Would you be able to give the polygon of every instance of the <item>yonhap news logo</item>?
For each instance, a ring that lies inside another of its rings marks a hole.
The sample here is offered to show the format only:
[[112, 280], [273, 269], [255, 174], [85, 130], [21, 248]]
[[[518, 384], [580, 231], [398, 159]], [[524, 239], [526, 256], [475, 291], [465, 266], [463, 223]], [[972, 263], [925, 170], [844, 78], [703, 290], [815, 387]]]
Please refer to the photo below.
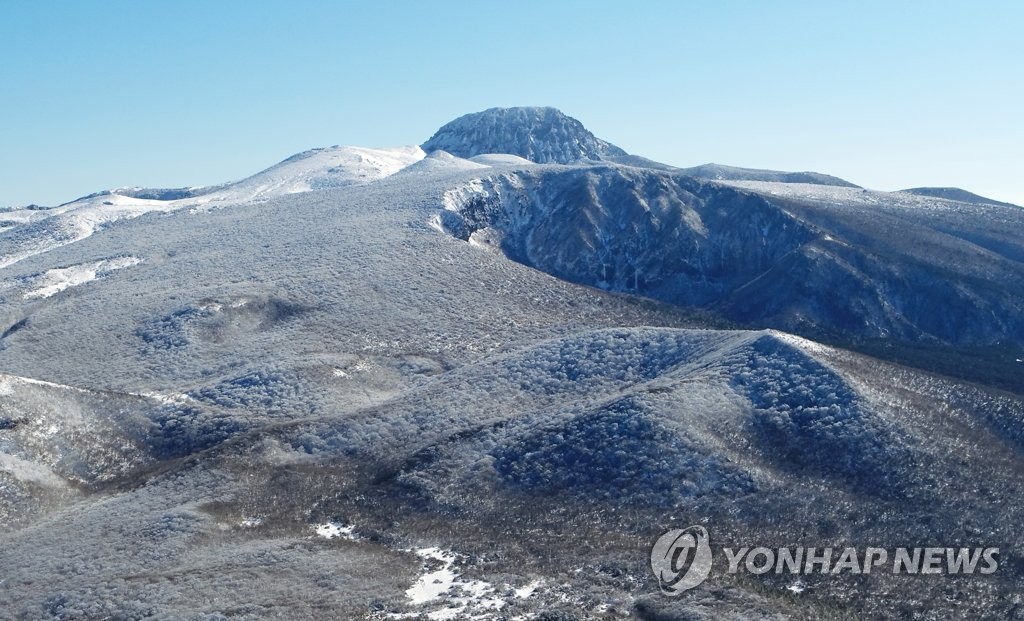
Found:
[[[774, 548], [757, 546], [739, 548], [725, 547], [721, 549], [727, 573], [813, 575], [867, 574], [884, 572], [915, 575], [959, 575], [968, 574], [991, 575], [999, 568], [999, 547], [908, 547], [898, 548], [870, 547], [786, 547]], [[714, 559], [708, 531], [702, 525], [666, 531], [653, 544], [650, 557], [652, 572], [658, 581], [661, 592], [667, 596], [677, 596], [702, 584], [711, 574]]]
[[662, 593], [671, 596], [676, 596], [703, 583], [710, 573], [713, 559], [707, 530], [701, 526], [691, 526], [685, 529], [678, 529], [667, 531], [654, 544], [651, 554], [651, 567], [659, 582], [659, 587]]

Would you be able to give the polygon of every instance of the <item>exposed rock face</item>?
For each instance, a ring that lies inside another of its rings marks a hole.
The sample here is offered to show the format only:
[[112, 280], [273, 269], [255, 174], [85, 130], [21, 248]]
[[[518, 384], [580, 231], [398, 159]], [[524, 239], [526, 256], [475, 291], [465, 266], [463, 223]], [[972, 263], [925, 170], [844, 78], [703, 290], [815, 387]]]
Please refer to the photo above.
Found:
[[[924, 212], [916, 205], [879, 207], [853, 202], [866, 192], [853, 188], [836, 188], [848, 194], [801, 200], [745, 190], [669, 172], [596, 165], [587, 169], [526, 171], [493, 176], [448, 192], [440, 224], [454, 235], [481, 245], [495, 245], [511, 258], [562, 278], [610, 290], [634, 293], [682, 305], [707, 307], [739, 322], [807, 334], [969, 344], [1024, 342], [1024, 311], [1016, 291], [1024, 287], [1020, 245], [987, 229], [985, 222], [960, 209]], [[928, 243], [908, 244], [901, 233], [909, 232]]]
[[481, 112], [465, 115], [441, 127], [422, 147], [427, 152], [442, 150], [463, 158], [489, 153], [506, 153], [516, 155], [537, 163], [557, 163], [564, 164], [587, 160], [601, 160], [610, 156], [626, 156], [626, 151], [596, 137], [577, 120], [551, 107], [516, 107], [512, 108], [492, 108]]

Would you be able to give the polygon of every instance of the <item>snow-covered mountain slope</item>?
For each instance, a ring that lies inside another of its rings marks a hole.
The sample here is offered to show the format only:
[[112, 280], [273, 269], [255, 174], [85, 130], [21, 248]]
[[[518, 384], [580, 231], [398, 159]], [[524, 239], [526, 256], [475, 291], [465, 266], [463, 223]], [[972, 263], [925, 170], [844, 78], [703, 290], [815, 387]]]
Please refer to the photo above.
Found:
[[125, 220], [133, 219], [151, 212], [167, 212], [182, 208], [184, 204], [180, 202], [140, 199], [114, 194], [99, 194], [50, 209], [32, 211], [14, 225], [0, 231], [0, 268], [7, 267], [24, 259], [89, 237], [97, 231]]
[[635, 293], [687, 306], [703, 306], [749, 325], [768, 326], [806, 334], [982, 345], [1024, 342], [1024, 237], [1024, 210], [1014, 207], [967, 204], [900, 193], [872, 192], [855, 187], [745, 181], [728, 182], [740, 189], [679, 174], [622, 167], [594, 166], [580, 169], [506, 172], [450, 190], [436, 223], [459, 239], [500, 248], [509, 257], [566, 279], [611, 290]]
[[443, 150], [463, 158], [492, 153], [503, 153], [515, 155], [537, 163], [569, 163], [586, 160], [600, 160], [610, 156], [626, 155], [625, 151], [596, 137], [577, 120], [551, 107], [517, 107], [513, 108], [493, 108], [480, 112], [465, 115], [441, 127], [422, 147], [426, 151]]
[[398, 174], [407, 175], [432, 175], [440, 171], [451, 172], [487, 169], [489, 165], [457, 157], [445, 151], [438, 150], [432, 152], [422, 159], [402, 169]]
[[472, 156], [469, 160], [489, 166], [527, 166], [534, 163], [522, 157], [510, 154], [491, 153]]
[[[383, 178], [310, 190], [331, 156], [317, 152], [275, 169], [209, 210], [162, 192], [94, 197], [77, 206], [11, 212], [10, 234], [88, 209], [125, 208], [150, 199], [159, 213], [109, 220], [75, 243], [54, 246], [0, 269], [0, 567], [0, 612], [11, 618], [101, 619], [548, 618], [1014, 618], [1024, 568], [1024, 397], [977, 384], [952, 380], [773, 330], [741, 329], [736, 320], [861, 335], [895, 325], [884, 342], [897, 349], [918, 338], [952, 359], [966, 348], [939, 341], [1010, 339], [1019, 317], [1021, 210], [832, 185], [706, 180], [663, 169], [600, 163], [536, 164], [505, 154], [468, 159], [437, 151]], [[803, 546], [1000, 546], [1001, 565], [993, 576], [821, 575], [799, 577], [807, 594], [793, 592], [793, 576], [718, 573], [682, 598], [663, 598], [648, 566], [651, 544], [665, 529], [704, 523], [718, 545]], [[700, 312], [629, 292], [703, 307]]]
[[829, 175], [813, 172], [789, 172], [733, 167], [710, 163], [695, 167], [678, 169], [680, 174], [709, 179], [725, 181], [737, 180], [810, 184], [849, 187], [855, 188], [859, 187], [845, 180]]
[[237, 203], [320, 189], [367, 183], [386, 177], [424, 158], [425, 154], [419, 147], [411, 146], [388, 149], [379, 149], [345, 146], [335, 146], [310, 150], [293, 156], [255, 175], [198, 198], [198, 204], [217, 203]]
[[388, 149], [337, 146], [310, 150], [291, 157], [274, 166], [241, 181], [211, 187], [182, 190], [153, 190], [130, 188], [96, 193], [51, 209], [18, 210], [0, 214], [0, 269], [26, 258], [86, 238], [99, 229], [152, 212], [168, 212], [184, 208], [201, 209], [246, 202], [263, 201], [282, 195], [372, 182], [388, 176], [424, 158], [425, 154], [419, 147], [411, 146]]
[[669, 170], [696, 177], [719, 180], [773, 181], [859, 187], [840, 178], [813, 172], [787, 172], [741, 168], [712, 164], [680, 169], [627, 153], [621, 149], [595, 136], [577, 120], [554, 108], [516, 107], [512, 108], [495, 108], [462, 116], [440, 128], [422, 147], [426, 151], [442, 150], [464, 158], [475, 158], [489, 153], [514, 155], [536, 163], [556, 163], [567, 164], [584, 161], [607, 161], [640, 168]]
[[228, 420], [214, 408], [183, 395], [139, 394], [90, 389], [6, 374], [0, 374], [0, 526], [3, 530], [31, 525], [31, 520], [78, 502], [108, 485], [136, 476], [139, 472], [224, 441], [231, 432], [239, 432], [242, 426], [228, 424]]
[[993, 200], [956, 187], [920, 187], [903, 190], [901, 192], [922, 196], [926, 196], [951, 200], [964, 203], [991, 204], [1005, 206], [1012, 206], [1012, 204]]
[[[740, 495], [780, 484], [758, 465], [783, 459], [834, 479], [838, 484], [884, 496], [900, 490], [915, 474], [906, 431], [875, 409], [821, 355], [821, 346], [772, 332], [681, 330], [637, 328], [584, 332], [489, 358], [440, 377], [437, 381], [349, 419], [304, 424], [288, 431], [294, 442], [303, 434], [336, 438], [342, 445], [328, 450], [362, 454], [367, 462], [396, 465], [401, 471], [397, 476], [448, 505], [462, 505], [469, 489], [473, 503], [517, 489], [612, 499], [632, 505], [667, 506], [705, 495]], [[749, 437], [721, 442], [724, 428]], [[493, 459], [493, 469], [475, 470], [471, 464]], [[811, 406], [800, 391], [821, 395]], [[512, 412], [499, 404], [519, 401], [521, 406]], [[820, 423], [828, 415], [832, 426]]]

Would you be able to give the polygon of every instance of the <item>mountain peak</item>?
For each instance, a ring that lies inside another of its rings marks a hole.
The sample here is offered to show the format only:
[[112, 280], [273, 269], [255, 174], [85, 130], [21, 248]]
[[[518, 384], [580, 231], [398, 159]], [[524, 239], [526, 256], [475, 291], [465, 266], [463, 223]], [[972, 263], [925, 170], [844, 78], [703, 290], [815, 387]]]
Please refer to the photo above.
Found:
[[490, 153], [506, 153], [516, 155], [537, 163], [570, 163], [585, 160], [599, 160], [610, 157], [627, 155], [625, 151], [595, 136], [579, 121], [552, 107], [513, 107], [509, 108], [493, 108], [459, 117], [440, 128], [422, 147], [425, 152], [443, 150], [463, 158]]

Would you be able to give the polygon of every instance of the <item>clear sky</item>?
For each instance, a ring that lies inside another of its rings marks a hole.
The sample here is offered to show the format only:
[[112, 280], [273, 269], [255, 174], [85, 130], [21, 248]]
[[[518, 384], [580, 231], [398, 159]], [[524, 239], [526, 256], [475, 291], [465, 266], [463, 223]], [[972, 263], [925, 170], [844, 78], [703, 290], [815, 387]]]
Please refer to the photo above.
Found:
[[242, 178], [303, 149], [328, 145], [391, 146], [420, 143], [453, 117], [494, 106], [552, 105], [581, 120], [592, 132], [634, 153], [679, 166], [714, 162], [740, 166], [827, 172], [873, 188], [889, 190], [924, 185], [956, 186], [1024, 205], [1024, 1], [682, 1], [657, 2], [545, 1], [394, 2], [178, 0], [0, 0], [0, 205], [56, 204], [96, 190], [127, 185], [166, 187], [208, 184]]

